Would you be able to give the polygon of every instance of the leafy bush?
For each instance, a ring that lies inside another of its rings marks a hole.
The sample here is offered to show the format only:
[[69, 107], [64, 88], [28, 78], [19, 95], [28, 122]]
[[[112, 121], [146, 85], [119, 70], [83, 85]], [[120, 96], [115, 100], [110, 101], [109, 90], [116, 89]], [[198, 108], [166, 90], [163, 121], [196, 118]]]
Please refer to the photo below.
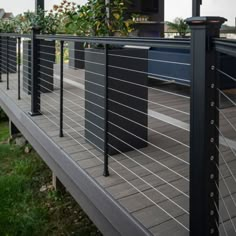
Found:
[[58, 14], [54, 14], [51, 12], [45, 11], [41, 9], [38, 9], [37, 13], [29, 11], [24, 13], [17, 16], [16, 15], [15, 21], [17, 22], [18, 30], [21, 33], [30, 33], [32, 29], [32, 27], [37, 27], [39, 28], [41, 33], [44, 34], [55, 34], [58, 30], [58, 28], [60, 24], [60, 20], [58, 16]]
[[14, 18], [11, 18], [7, 20], [0, 19], [0, 33], [16, 33], [17, 31], [17, 23]]
[[180, 18], [176, 17], [178, 18], [175, 18], [174, 22], [167, 22], [167, 24], [170, 30], [173, 30], [179, 33], [180, 36], [184, 37], [187, 33], [189, 29], [188, 25], [187, 24], [184, 19]]
[[[126, 36], [133, 31], [133, 27], [131, 26], [135, 23], [128, 16], [127, 12], [128, 0], [115, 0], [108, 4], [103, 0], [88, 0], [86, 4], [82, 5], [76, 5], [75, 3], [63, 0], [60, 5], [54, 5], [53, 10], [54, 14], [58, 14], [61, 21], [61, 25], [64, 27], [60, 29], [68, 34], [72, 34], [82, 36], [105, 36], [117, 34], [121, 36]], [[106, 14], [108, 8], [112, 9], [111, 10], [109, 20], [107, 17], [107, 12]]]

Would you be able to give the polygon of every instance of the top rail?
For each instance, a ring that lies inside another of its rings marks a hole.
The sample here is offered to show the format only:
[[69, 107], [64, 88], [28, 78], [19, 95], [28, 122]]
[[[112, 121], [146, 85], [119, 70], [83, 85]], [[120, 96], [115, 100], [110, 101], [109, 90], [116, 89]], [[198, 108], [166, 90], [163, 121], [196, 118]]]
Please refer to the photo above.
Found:
[[31, 34], [23, 34], [9, 33], [0, 33], [0, 37], [5, 37], [20, 38], [30, 38], [31, 36]]
[[234, 57], [236, 57], [236, 40], [230, 39], [219, 39], [217, 38], [213, 40], [213, 45], [215, 48], [217, 52], [224, 53]]
[[[75, 42], [80, 42], [89, 43], [100, 44], [121, 45], [141, 46], [150, 47], [169, 48], [176, 49], [185, 49], [189, 50], [190, 48], [190, 40], [188, 39], [167, 39], [161, 38], [129, 37], [81, 37], [69, 35], [49, 35], [37, 34], [35, 39], [54, 40], [62, 41]], [[28, 38], [32, 36], [29, 34], [11, 34], [1, 33], [0, 36], [7, 37], [15, 37]]]

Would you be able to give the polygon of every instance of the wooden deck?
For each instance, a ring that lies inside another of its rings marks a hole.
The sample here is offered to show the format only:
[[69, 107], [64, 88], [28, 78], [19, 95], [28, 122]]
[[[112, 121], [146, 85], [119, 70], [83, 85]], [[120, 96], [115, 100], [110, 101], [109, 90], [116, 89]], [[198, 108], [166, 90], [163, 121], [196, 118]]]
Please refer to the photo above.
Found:
[[[54, 145], [49, 154], [53, 157], [58, 166], [64, 169], [65, 173], [81, 188], [83, 193], [107, 220], [112, 226], [121, 235], [134, 235], [133, 228], [137, 227], [141, 235], [189, 235], [189, 217], [188, 213], [189, 209], [189, 164], [189, 147], [189, 115], [178, 112], [174, 109], [189, 113], [189, 99], [179, 97], [149, 88], [149, 95], [149, 122], [148, 147], [138, 150], [109, 157], [110, 177], [103, 177], [103, 155], [84, 139], [84, 94], [83, 87], [84, 71], [77, 71], [70, 69], [65, 69], [64, 98], [64, 137], [59, 139], [59, 79], [55, 69], [55, 91], [41, 95], [42, 116], [29, 117], [30, 105], [30, 96], [22, 91], [22, 99], [17, 101], [17, 77], [14, 73], [10, 75], [10, 90], [6, 90], [6, 78], [3, 74], [3, 81], [0, 85], [0, 104], [16, 124], [18, 119], [22, 124], [21, 131], [27, 133], [36, 139], [40, 136], [46, 139], [40, 143], [47, 152], [47, 145]], [[103, 227], [104, 222], [95, 215], [84, 202], [83, 198], [77, 197], [73, 189], [64, 184], [105, 235], [111, 235], [110, 229]], [[220, 128], [230, 144], [232, 149], [236, 151], [236, 134], [221, 115]], [[236, 173], [236, 160], [234, 155], [222, 137], [220, 150], [235, 175]], [[221, 171], [232, 192], [234, 198], [236, 195], [235, 182], [223, 160], [220, 157]], [[236, 213], [232, 199], [222, 180], [220, 190], [232, 217], [236, 217]], [[159, 84], [152, 88], [163, 89], [171, 92], [189, 95], [189, 89], [170, 84]], [[233, 235], [233, 228], [221, 199], [220, 210], [221, 216], [229, 235]], [[234, 125], [236, 121], [235, 109], [229, 107], [222, 110]], [[104, 198], [96, 199], [95, 193], [85, 183], [93, 183], [95, 187], [99, 189]], [[66, 156], [65, 160], [57, 156], [59, 152], [63, 152]], [[36, 144], [37, 140], [32, 143], [37, 152], [41, 153]], [[30, 131], [33, 126], [39, 128], [40, 132]], [[18, 117], [13, 115], [15, 106], [17, 107]], [[84, 178], [79, 179], [79, 173], [84, 173]], [[131, 219], [128, 226], [125, 220]], [[166, 107], [160, 106], [152, 102], [162, 104]], [[117, 208], [109, 208], [115, 204]], [[175, 141], [183, 142], [185, 146]], [[51, 167], [53, 163], [46, 163]], [[110, 202], [105, 200], [109, 196]], [[222, 235], [225, 235], [221, 226]], [[68, 168], [73, 164], [73, 169]], [[174, 108], [173, 111], [167, 107]], [[62, 176], [60, 181], [64, 182]], [[31, 119], [32, 124], [28, 125]]]

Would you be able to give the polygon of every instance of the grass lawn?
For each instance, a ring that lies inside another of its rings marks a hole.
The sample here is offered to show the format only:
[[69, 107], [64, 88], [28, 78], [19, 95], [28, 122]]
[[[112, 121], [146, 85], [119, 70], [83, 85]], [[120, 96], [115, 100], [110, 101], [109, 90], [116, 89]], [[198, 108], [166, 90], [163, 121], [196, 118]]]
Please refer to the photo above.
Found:
[[9, 129], [8, 122], [6, 121], [2, 122], [0, 122], [0, 142], [2, 142], [6, 140], [9, 136]]
[[101, 235], [96, 228], [69, 194], [57, 192], [51, 187], [51, 172], [34, 151], [29, 154], [25, 154], [23, 150], [13, 145], [6, 144], [5, 140], [8, 138], [8, 123], [2, 122], [0, 125], [0, 236], [30, 236], [39, 235], [41, 236], [48, 235], [52, 236], [69, 235], [87, 236], [92, 235]]

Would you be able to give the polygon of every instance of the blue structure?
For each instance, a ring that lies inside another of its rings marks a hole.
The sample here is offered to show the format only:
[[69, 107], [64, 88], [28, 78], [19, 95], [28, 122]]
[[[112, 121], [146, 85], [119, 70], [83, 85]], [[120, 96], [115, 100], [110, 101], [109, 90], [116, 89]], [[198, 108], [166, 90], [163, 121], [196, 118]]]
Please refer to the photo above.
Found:
[[149, 59], [148, 74], [149, 78], [161, 80], [166, 81], [173, 81], [179, 84], [190, 86], [190, 51], [187, 49], [160, 49], [152, 48], [149, 52]]

